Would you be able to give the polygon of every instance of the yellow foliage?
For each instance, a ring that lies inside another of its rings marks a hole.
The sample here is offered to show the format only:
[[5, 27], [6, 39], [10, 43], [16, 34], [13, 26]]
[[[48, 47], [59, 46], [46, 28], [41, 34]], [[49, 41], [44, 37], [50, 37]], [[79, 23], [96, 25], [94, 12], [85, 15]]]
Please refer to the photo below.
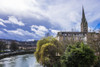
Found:
[[37, 44], [36, 52], [34, 53], [38, 62], [41, 64], [46, 64], [55, 59], [54, 58], [54, 57], [59, 55], [63, 54], [63, 49], [62, 51], [63, 45], [59, 42], [57, 42], [59, 41], [52, 37], [46, 37], [48, 38], [44, 38], [38, 41]]

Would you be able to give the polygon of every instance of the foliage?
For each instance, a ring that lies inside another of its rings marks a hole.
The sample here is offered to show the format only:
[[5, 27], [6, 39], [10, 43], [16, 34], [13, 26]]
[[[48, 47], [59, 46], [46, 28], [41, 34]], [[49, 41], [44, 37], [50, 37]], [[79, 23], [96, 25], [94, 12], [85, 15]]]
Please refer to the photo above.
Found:
[[40, 40], [37, 42], [37, 46], [35, 54], [37, 60], [40, 64], [45, 65], [53, 65], [56, 61], [58, 59], [54, 58], [61, 55], [62, 53], [63, 55], [63, 52], [61, 48], [64, 47], [58, 42], [59, 41], [52, 37], [47, 37], [45, 38], [44, 38]]
[[41, 56], [42, 65], [43, 64], [50, 66], [54, 64], [56, 60], [56, 58], [55, 60], [57, 50], [54, 49], [58, 48], [53, 44], [51, 43], [48, 43], [44, 44], [41, 48], [41, 52], [40, 50]]
[[5, 42], [0, 41], [0, 51], [4, 51], [6, 49], [6, 45]]
[[98, 60], [94, 67], [100, 67], [100, 60]]
[[10, 46], [10, 50], [12, 51], [14, 51], [18, 50], [18, 44], [14, 41], [13, 40]]
[[96, 54], [99, 58], [100, 61], [100, 32], [99, 34], [90, 36], [92, 34], [88, 34], [88, 42], [87, 42], [90, 46], [93, 50], [94, 49]]
[[96, 57], [93, 50], [92, 49], [91, 50], [89, 46], [85, 45], [82, 43], [76, 43], [76, 44], [72, 46], [68, 46], [64, 54], [61, 58], [61, 62], [63, 66], [61, 67], [91, 67], [91, 65], [93, 65], [96, 59]]
[[83, 42], [80, 38], [77, 40], [76, 41], [74, 36], [70, 37], [69, 39], [69, 37], [65, 37], [65, 40], [61, 41], [61, 42], [64, 46], [64, 50], [63, 48], [64, 52], [68, 46], [70, 46], [74, 45], [74, 44], [79, 42]]

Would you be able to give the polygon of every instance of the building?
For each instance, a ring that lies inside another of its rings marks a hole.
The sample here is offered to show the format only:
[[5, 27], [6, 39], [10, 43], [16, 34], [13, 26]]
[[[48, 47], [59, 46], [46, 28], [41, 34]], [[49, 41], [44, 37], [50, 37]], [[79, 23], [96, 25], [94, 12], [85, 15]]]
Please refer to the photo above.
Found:
[[81, 26], [80, 24], [81, 28], [81, 32], [58, 32], [57, 37], [57, 38], [59, 41], [63, 41], [67, 39], [68, 40], [78, 41], [82, 41], [86, 43], [87, 43], [88, 39], [91, 37], [97, 38], [99, 34], [100, 33], [92, 32], [88, 32], [88, 25], [85, 15], [84, 8], [82, 6], [82, 13]]
[[20, 49], [28, 49], [28, 50], [36, 48], [36, 46], [37, 40], [33, 41], [18, 41], [19, 50]]
[[7, 48], [9, 49], [12, 42], [14, 42], [18, 45], [19, 49], [32, 49], [36, 48], [36, 46], [37, 40], [31, 41], [20, 41], [8, 39], [0, 39], [0, 41], [4, 42], [5, 43]]
[[85, 17], [84, 8], [82, 6], [82, 13], [81, 26], [81, 32], [88, 32], [88, 25], [87, 21]]

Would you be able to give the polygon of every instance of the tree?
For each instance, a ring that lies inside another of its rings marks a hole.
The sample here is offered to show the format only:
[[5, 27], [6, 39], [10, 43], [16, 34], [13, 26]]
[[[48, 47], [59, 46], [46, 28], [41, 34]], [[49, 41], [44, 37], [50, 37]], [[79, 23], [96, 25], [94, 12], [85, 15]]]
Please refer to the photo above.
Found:
[[76, 43], [75, 45], [67, 47], [67, 48], [64, 55], [62, 57], [61, 61], [62, 65], [65, 65], [61, 67], [91, 67], [94, 63], [96, 59], [96, 57], [93, 50], [88, 46], [83, 43]]
[[18, 44], [14, 41], [13, 40], [10, 46], [10, 50], [12, 51], [14, 51], [18, 50]]
[[[63, 52], [62, 48], [63, 46], [58, 42], [59, 41], [52, 37], [46, 37], [48, 38], [44, 38], [40, 40], [37, 42], [37, 46], [35, 54], [37, 61], [41, 64], [45, 66], [46, 65], [50, 65], [52, 67], [52, 66], [55, 62], [56, 61], [58, 60], [55, 60], [55, 57], [59, 56], [64, 53]], [[52, 64], [51, 62], [52, 60]]]
[[56, 61], [56, 55], [57, 49], [56, 51], [57, 47], [53, 44], [51, 43], [48, 43], [44, 44], [41, 48], [41, 52], [40, 50], [41, 56], [41, 60], [42, 62], [41, 63], [45, 65], [47, 65], [47, 67], [52, 67], [52, 66]]
[[4, 51], [6, 49], [6, 45], [5, 42], [1, 41], [0, 42], [0, 51]]
[[[87, 43], [89, 44], [90, 47], [95, 50], [95, 53], [99, 57], [98, 59], [100, 60], [100, 33], [99, 33], [96, 35], [96, 34], [93, 34], [93, 35], [92, 34], [88, 34], [88, 42]], [[92, 36], [91, 36], [92, 35]]]
[[94, 67], [100, 67], [100, 58], [96, 63]]
[[81, 37], [76, 39], [74, 38], [76, 37], [72, 36], [70, 37], [65, 37], [65, 40], [61, 41], [61, 42], [64, 46], [64, 50], [63, 48], [64, 52], [68, 46], [71, 45], [71, 46], [78, 42], [83, 42], [81, 39]]

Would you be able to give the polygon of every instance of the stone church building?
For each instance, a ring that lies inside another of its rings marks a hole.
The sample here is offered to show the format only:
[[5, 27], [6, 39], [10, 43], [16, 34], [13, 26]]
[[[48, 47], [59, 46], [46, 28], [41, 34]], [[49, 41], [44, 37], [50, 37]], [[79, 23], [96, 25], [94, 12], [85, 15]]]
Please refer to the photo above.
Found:
[[57, 34], [57, 38], [59, 41], [63, 41], [67, 39], [68, 40], [81, 41], [85, 42], [86, 44], [90, 37], [93, 37], [94, 39], [98, 39], [97, 38], [99, 34], [100, 33], [92, 32], [88, 32], [88, 25], [85, 15], [84, 8], [82, 8], [82, 13], [81, 26], [80, 24], [81, 28], [81, 32], [72, 32], [74, 31], [70, 32], [58, 32]]

